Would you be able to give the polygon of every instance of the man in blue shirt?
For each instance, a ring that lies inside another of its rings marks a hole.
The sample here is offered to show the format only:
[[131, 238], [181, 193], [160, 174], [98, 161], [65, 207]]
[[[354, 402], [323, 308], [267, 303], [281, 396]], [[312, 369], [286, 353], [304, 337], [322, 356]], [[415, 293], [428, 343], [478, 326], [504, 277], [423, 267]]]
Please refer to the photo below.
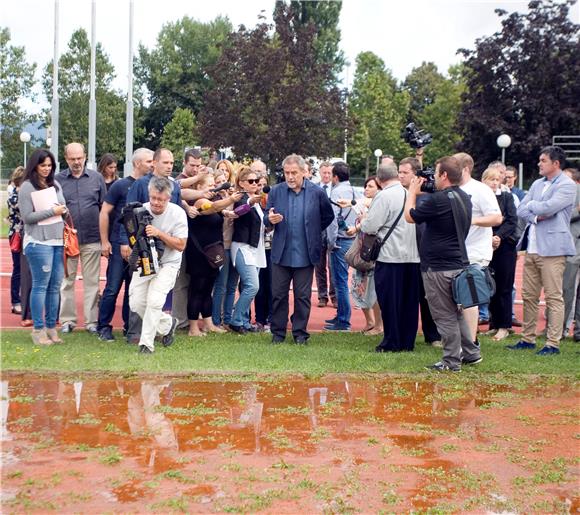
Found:
[[310, 314], [313, 273], [314, 267], [320, 260], [322, 243], [321, 234], [330, 224], [335, 217], [329, 199], [323, 190], [305, 179], [306, 171], [306, 163], [301, 156], [293, 154], [286, 157], [282, 163], [286, 182], [274, 186], [268, 195], [267, 216], [264, 221], [267, 228], [274, 228], [271, 253], [272, 263], [272, 314], [271, 321], [272, 343], [282, 343], [285, 339], [288, 320], [290, 283], [292, 282], [294, 301], [294, 311], [291, 318], [294, 341], [299, 344], [306, 344], [310, 336], [307, 327]]
[[151, 171], [153, 154], [151, 150], [144, 148], [139, 148], [132, 155], [133, 170], [131, 175], [115, 182], [108, 191], [101, 209], [99, 223], [101, 238], [102, 255], [109, 260], [107, 270], [107, 282], [100, 301], [97, 327], [100, 339], [104, 341], [114, 341], [111, 323], [115, 310], [117, 298], [123, 282], [125, 286], [122, 313], [124, 324], [124, 331], [129, 342], [133, 338], [138, 339], [140, 331], [140, 318], [136, 315], [132, 321], [129, 312], [129, 301], [128, 292], [132, 273], [127, 261], [122, 258], [120, 247], [120, 229], [122, 224], [121, 215], [130, 189], [137, 180]]

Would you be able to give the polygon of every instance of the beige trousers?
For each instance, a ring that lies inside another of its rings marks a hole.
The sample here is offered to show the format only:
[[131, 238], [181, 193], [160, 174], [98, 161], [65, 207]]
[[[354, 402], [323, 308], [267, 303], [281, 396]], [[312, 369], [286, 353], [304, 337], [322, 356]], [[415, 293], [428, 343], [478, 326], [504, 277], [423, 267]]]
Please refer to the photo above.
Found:
[[80, 256], [72, 258], [67, 258], [67, 269], [61, 287], [60, 324], [71, 322], [77, 326], [77, 318], [75, 296], [75, 283], [79, 260], [80, 258], [82, 277], [83, 275], [83, 311], [85, 327], [97, 324], [98, 318], [99, 290], [99, 279], [100, 269], [101, 247], [100, 243], [80, 244]]
[[526, 254], [524, 263], [522, 297], [523, 301], [523, 313], [524, 317], [522, 329], [522, 340], [531, 343], [535, 343], [537, 327], [538, 306], [541, 290], [544, 289], [544, 295], [549, 314], [547, 322], [547, 334], [546, 345], [558, 348], [561, 339], [564, 316], [564, 305], [562, 292], [563, 282], [563, 274], [566, 262], [565, 256], [543, 257], [536, 254]]

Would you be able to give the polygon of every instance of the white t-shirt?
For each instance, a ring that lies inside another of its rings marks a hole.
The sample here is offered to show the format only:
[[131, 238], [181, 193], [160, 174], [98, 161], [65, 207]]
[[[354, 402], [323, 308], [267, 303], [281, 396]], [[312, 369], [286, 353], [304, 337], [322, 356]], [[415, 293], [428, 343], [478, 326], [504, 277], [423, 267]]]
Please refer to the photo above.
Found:
[[[461, 189], [471, 197], [472, 207], [472, 217], [478, 217], [487, 216], [493, 214], [501, 213], [496, 197], [492, 189], [486, 185], [474, 179], [470, 179], [468, 182], [461, 186]], [[491, 227], [483, 227], [472, 225], [465, 242], [468, 256], [470, 263], [480, 263], [483, 261], [491, 261], [493, 254], [492, 242], [493, 232]]]
[[[187, 217], [185, 211], [180, 207], [172, 203], [168, 204], [162, 215], [156, 215], [151, 212], [150, 202], [148, 202], [143, 205], [153, 216], [153, 221], [152, 225], [156, 228], [168, 234], [173, 237], [184, 238], [188, 238], [188, 230]], [[182, 257], [182, 252], [173, 249], [166, 246], [162, 257], [160, 261], [160, 266], [171, 266], [180, 269]]]

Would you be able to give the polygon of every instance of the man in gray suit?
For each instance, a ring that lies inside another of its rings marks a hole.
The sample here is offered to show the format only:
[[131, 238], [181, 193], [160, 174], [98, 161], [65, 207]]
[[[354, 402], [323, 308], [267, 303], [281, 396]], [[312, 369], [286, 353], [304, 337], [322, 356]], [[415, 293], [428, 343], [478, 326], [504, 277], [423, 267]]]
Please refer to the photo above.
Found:
[[542, 355], [560, 354], [559, 347], [564, 319], [564, 305], [562, 291], [563, 274], [566, 263], [566, 256], [575, 255], [575, 246], [570, 230], [570, 219], [576, 196], [576, 185], [562, 170], [565, 164], [566, 156], [563, 150], [555, 145], [543, 148], [538, 162], [541, 179], [536, 180], [517, 209], [518, 216], [525, 220], [527, 225], [518, 245], [518, 250], [527, 250], [524, 266], [522, 295], [524, 304], [524, 319], [521, 339], [517, 344], [506, 347], [511, 350], [535, 349], [536, 330], [539, 298], [543, 287], [548, 313], [546, 346], [536, 353]]

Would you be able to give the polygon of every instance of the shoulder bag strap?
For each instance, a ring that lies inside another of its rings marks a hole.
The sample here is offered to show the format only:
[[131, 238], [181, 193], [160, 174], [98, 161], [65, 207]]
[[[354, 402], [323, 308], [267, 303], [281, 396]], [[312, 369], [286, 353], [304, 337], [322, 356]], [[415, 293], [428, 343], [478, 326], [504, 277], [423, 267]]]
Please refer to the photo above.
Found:
[[380, 247], [384, 246], [383, 245], [388, 239], [396, 227], [404, 212], [404, 211], [406, 200], [407, 193], [405, 189], [404, 192], [404, 197], [403, 206], [396, 219], [381, 242]]
[[469, 261], [468, 256], [465, 244], [465, 239], [461, 232], [458, 222], [458, 202], [463, 209], [464, 214], [467, 219], [467, 211], [461, 199], [457, 193], [453, 191], [449, 191], [447, 195], [450, 200], [452, 211], [452, 215], [454, 222], [459, 243], [460, 248], [462, 253], [462, 257], [464, 266], [469, 266]]

